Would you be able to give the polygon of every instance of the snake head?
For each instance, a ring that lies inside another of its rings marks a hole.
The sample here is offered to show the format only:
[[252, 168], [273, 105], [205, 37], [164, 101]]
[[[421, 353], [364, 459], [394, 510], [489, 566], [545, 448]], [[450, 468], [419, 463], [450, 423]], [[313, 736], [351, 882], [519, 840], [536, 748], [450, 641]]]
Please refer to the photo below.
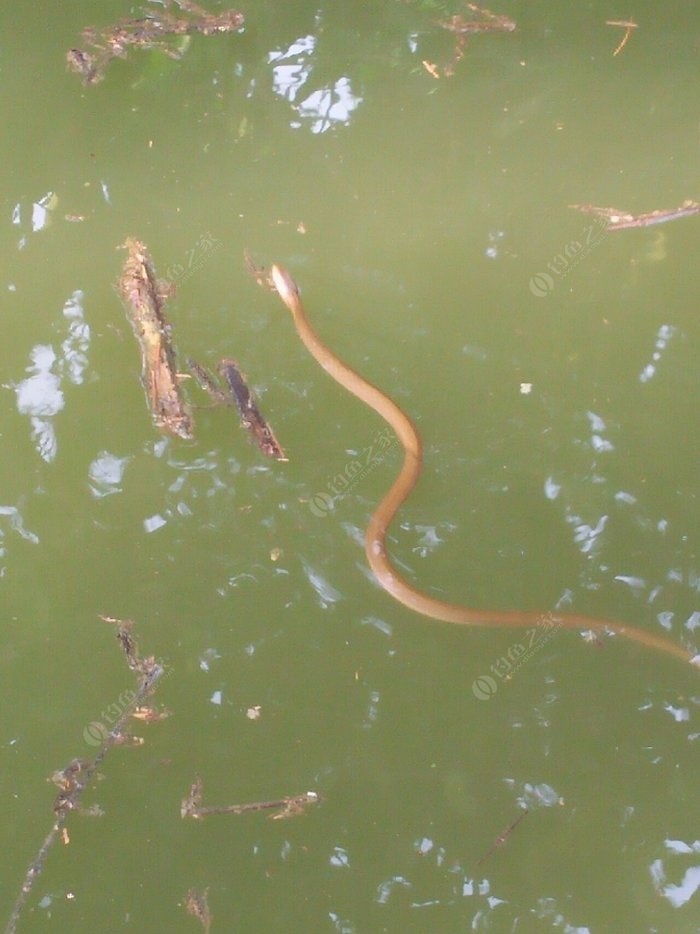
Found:
[[300, 298], [299, 289], [288, 271], [283, 267], [274, 264], [271, 268], [270, 273], [270, 277], [275, 288], [282, 299], [289, 309], [293, 310], [295, 305], [299, 302]]

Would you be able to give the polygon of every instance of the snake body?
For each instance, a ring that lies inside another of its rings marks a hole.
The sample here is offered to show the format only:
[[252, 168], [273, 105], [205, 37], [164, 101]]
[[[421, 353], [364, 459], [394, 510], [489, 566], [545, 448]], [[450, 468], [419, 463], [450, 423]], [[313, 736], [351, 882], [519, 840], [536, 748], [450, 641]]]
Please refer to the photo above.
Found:
[[554, 612], [545, 614], [537, 611], [497, 611], [473, 608], [436, 599], [414, 587], [400, 575], [387, 554], [386, 537], [394, 517], [417, 483], [421, 471], [423, 458], [421, 438], [412, 421], [393, 400], [336, 356], [321, 340], [310, 323], [296, 283], [284, 267], [272, 265], [271, 279], [280, 297], [291, 313], [298, 335], [312, 356], [335, 381], [383, 418], [396, 434], [404, 449], [404, 459], [399, 474], [372, 514], [365, 535], [365, 551], [368, 562], [379, 584], [395, 599], [415, 612], [432, 619], [467, 626], [526, 628], [535, 626], [546, 620], [554, 626], [578, 630], [590, 630], [598, 634], [612, 633], [693, 664], [697, 659], [683, 647], [653, 633], [615, 621], [604, 620], [583, 615]]

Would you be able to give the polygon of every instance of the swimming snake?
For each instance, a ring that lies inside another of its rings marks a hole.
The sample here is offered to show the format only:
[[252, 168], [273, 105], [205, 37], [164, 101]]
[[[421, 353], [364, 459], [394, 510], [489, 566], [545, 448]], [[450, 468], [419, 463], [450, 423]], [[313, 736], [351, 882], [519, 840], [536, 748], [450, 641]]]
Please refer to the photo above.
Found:
[[386, 537], [394, 517], [417, 483], [421, 471], [423, 456], [421, 438], [410, 418], [382, 391], [357, 373], [334, 354], [321, 340], [310, 323], [297, 286], [289, 272], [279, 265], [273, 265], [270, 274], [273, 285], [290, 312], [299, 337], [313, 357], [334, 380], [383, 418], [397, 435], [404, 449], [404, 458], [400, 472], [370, 518], [365, 535], [365, 551], [368, 562], [379, 584], [398, 601], [415, 612], [436, 620], [468, 626], [526, 628], [534, 626], [546, 620], [558, 628], [590, 630], [597, 634], [612, 633], [693, 664], [698, 664], [698, 658], [682, 646], [653, 633], [626, 624], [575, 614], [553, 612], [484, 610], [438, 600], [415, 588], [400, 575], [387, 554]]

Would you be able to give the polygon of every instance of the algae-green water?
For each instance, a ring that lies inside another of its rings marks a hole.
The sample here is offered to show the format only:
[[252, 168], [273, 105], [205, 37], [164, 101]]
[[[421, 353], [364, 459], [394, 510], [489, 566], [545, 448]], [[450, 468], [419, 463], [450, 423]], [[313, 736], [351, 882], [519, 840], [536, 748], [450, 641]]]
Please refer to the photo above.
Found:
[[[576, 203], [641, 215], [698, 199], [698, 11], [690, 4], [491, 3], [518, 28], [471, 34], [451, 77], [444, 74], [458, 38], [438, 23], [467, 8], [429, 3], [250, 3], [240, 35], [191, 36], [178, 59], [133, 48], [92, 87], [66, 69], [66, 50], [84, 45], [80, 30], [141, 15], [138, 3], [7, 3], [0, 14], [2, 340], [0, 347], [1, 830], [0, 889], [6, 918], [53, 818], [52, 772], [94, 754], [89, 724], [109, 725], [135, 679], [104, 616], [132, 620], [140, 653], [157, 657], [168, 671], [152, 701], [171, 712], [161, 723], [131, 725], [144, 745], [111, 749], [83, 801], [103, 808], [102, 818], [71, 814], [21, 913], [19, 931], [201, 931], [185, 909], [187, 892], [208, 890], [213, 932], [697, 931], [700, 924], [697, 782], [699, 674], [690, 665], [617, 637], [586, 639], [583, 633], [457, 627], [415, 616], [380, 589], [367, 569], [361, 540], [368, 518], [402, 463], [379, 418], [335, 384], [305, 351], [281, 302], [252, 279], [242, 257], [290, 268], [322, 339], [411, 414], [425, 442], [423, 477], [390, 531], [389, 550], [408, 581], [439, 599], [490, 609], [566, 610], [627, 623], [694, 651], [698, 637], [698, 217], [609, 233]], [[188, 355], [214, 370], [221, 357], [237, 359], [290, 461], [271, 462], [250, 441], [233, 408], [212, 407], [191, 379], [182, 381], [197, 423], [194, 442], [168, 438], [153, 425], [143, 390], [139, 349], [115, 288], [127, 235], [147, 243], [160, 276], [177, 286], [166, 308], [182, 372]], [[266, 811], [183, 821], [179, 804], [200, 775], [206, 806], [265, 801], [314, 790], [323, 800], [303, 814], [273, 821]], [[638, 24], [617, 56], [625, 27], [605, 25], [620, 15]]]

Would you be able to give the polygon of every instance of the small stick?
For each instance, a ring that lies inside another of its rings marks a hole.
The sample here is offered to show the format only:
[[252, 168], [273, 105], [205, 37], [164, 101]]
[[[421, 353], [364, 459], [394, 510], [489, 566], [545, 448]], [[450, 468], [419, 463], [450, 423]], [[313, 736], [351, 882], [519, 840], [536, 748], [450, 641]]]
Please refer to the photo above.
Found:
[[498, 848], [502, 847], [518, 825], [530, 811], [523, 809], [519, 816], [497, 837], [488, 852], [478, 861], [477, 866], [481, 866]]
[[621, 211], [615, 208], [598, 207], [590, 204], [572, 204], [568, 206], [585, 213], [589, 213], [608, 220], [608, 231], [646, 227], [694, 215], [700, 213], [700, 202], [686, 200], [680, 207], [673, 209], [661, 209], [637, 215]]
[[310, 791], [302, 794], [269, 801], [259, 801], [240, 804], [217, 806], [203, 806], [201, 802], [203, 786], [201, 779], [197, 777], [191, 787], [188, 796], [181, 802], [181, 818], [201, 819], [206, 816], [227, 813], [239, 815], [245, 813], [264, 810], [276, 810], [280, 812], [272, 815], [272, 819], [285, 819], [294, 815], [303, 813], [305, 807], [320, 802], [320, 797], [316, 792]]
[[638, 28], [638, 24], [631, 21], [626, 21], [611, 20], [606, 21], [606, 25], [625, 28], [625, 32], [622, 39], [614, 51], [612, 56], [617, 56], [622, 50], [626, 44], [632, 32], [632, 30]]

